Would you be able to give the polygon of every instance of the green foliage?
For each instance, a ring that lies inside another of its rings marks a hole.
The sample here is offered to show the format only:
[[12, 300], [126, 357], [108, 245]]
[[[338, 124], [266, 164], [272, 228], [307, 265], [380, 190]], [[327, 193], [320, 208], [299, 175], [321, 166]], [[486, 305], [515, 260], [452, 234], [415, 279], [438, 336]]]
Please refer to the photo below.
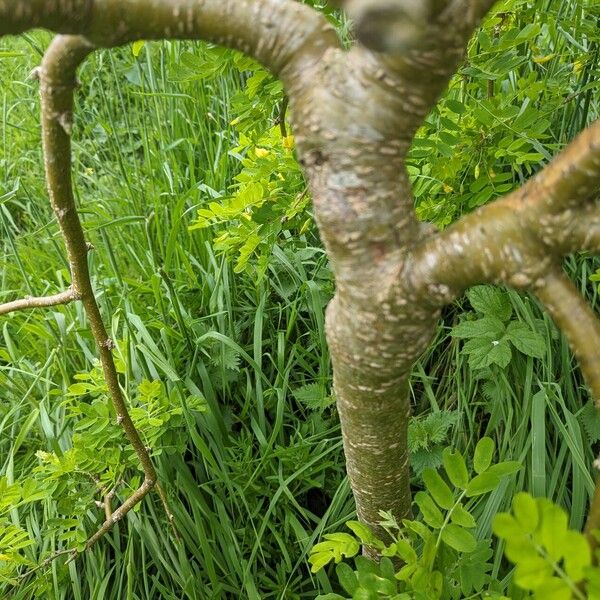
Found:
[[505, 369], [511, 361], [514, 349], [528, 356], [542, 358], [546, 351], [546, 345], [542, 336], [534, 329], [522, 321], [511, 320], [512, 308], [507, 293], [495, 287], [481, 285], [472, 288], [466, 293], [471, 305], [478, 313], [475, 319], [468, 315], [452, 329], [451, 335], [457, 338], [466, 340], [461, 351], [469, 357], [469, 365], [474, 369], [482, 369], [494, 365]]
[[[526, 0], [503, 0], [485, 21], [469, 47], [467, 60], [451, 83], [449, 92], [428, 117], [413, 143], [409, 171], [413, 180], [418, 216], [444, 227], [463, 214], [517, 187], [521, 181], [550, 159], [560, 142], [575, 133], [576, 122], [554, 120], [555, 111], [563, 110], [572, 93], [581, 93], [590, 98], [598, 91], [598, 45], [600, 34], [594, 23], [595, 2], [582, 2], [577, 6], [590, 12], [590, 21], [581, 21], [581, 12], [569, 10], [563, 2], [530, 2]], [[585, 46], [563, 32], [571, 26], [577, 28], [576, 39], [587, 39]], [[495, 353], [500, 362], [507, 360], [508, 351], [500, 350]], [[590, 106], [589, 102], [583, 105], [586, 112]]]
[[570, 600], [574, 598], [587, 598], [594, 600], [600, 599], [600, 567], [592, 567], [592, 554], [587, 539], [580, 532], [568, 528], [568, 518], [565, 511], [545, 498], [534, 499], [531, 495], [522, 492], [515, 495], [512, 505], [512, 513], [499, 513], [494, 520], [494, 533], [505, 542], [505, 555], [516, 567], [514, 573], [514, 583], [521, 588], [533, 592], [533, 598], [541, 600]]
[[410, 455], [411, 467], [418, 476], [427, 468], [438, 468], [442, 463], [442, 453], [445, 443], [452, 428], [458, 422], [458, 413], [454, 411], [437, 411], [422, 417], [411, 417], [408, 430], [408, 448]]
[[[190, 230], [211, 228], [215, 231], [214, 248], [228, 256], [236, 256], [234, 272], [238, 273], [247, 270], [261, 277], [265, 274], [274, 245], [284, 246], [286, 240], [303, 236], [313, 225], [307, 211], [309, 198], [302, 174], [293, 155], [294, 137], [287, 134], [285, 123], [285, 102], [281, 84], [255, 62], [236, 54], [233, 63], [246, 78], [244, 90], [232, 98], [232, 109], [237, 116], [231, 122], [239, 142], [229, 153], [240, 162], [241, 170], [235, 177], [236, 184], [225, 194], [218, 194], [199, 209]], [[206, 73], [223, 68], [222, 50], [212, 50], [203, 57], [186, 60], [184, 67], [188, 78], [205, 77]]]
[[[11, 485], [4, 478], [0, 478], [0, 548], [3, 557], [0, 577], [12, 582], [16, 570], [25, 565], [35, 565], [19, 552], [35, 543], [31, 533], [9, 522], [8, 513], [27, 503], [54, 500], [61, 514], [69, 515], [46, 522], [45, 537], [53, 536], [69, 548], [83, 549], [87, 540], [103, 520], [103, 513], [96, 511], [113, 488], [122, 502], [141, 484], [139, 460], [126, 439], [108, 396], [108, 391], [100, 365], [96, 364], [91, 371], [77, 374], [62, 403], [67, 421], [73, 425], [71, 448], [59, 448], [51, 452], [40, 450], [36, 452], [38, 463], [31, 476]], [[179, 454], [184, 451], [183, 433], [187, 429], [184, 412], [191, 416], [207, 411], [206, 399], [200, 395], [181, 398], [175, 389], [168, 394], [162, 381], [142, 379], [127, 397], [131, 417], [152, 456]], [[119, 358], [116, 362], [118, 373], [125, 374], [125, 362]], [[90, 522], [89, 515], [95, 512], [96, 516]]]
[[[120, 50], [95, 52], [81, 69], [75, 128], [75, 184], [86, 235], [96, 246], [89, 259], [103, 314], [126, 359], [122, 384], [135, 402], [141, 381], [160, 381], [166, 396], [176, 395], [175, 407], [202, 393], [211, 411], [189, 415], [174, 441], [183, 452], [164, 451], [154, 459], [172, 505], [181, 540], [174, 542], [155, 496], [150, 497], [100, 544], [67, 566], [61, 559], [15, 588], [0, 580], [0, 596], [18, 600], [46, 598], [121, 600], [125, 598], [207, 600], [222, 598], [307, 598], [335, 591], [322, 570], [312, 578], [305, 558], [318, 538], [352, 517], [354, 504], [344, 476], [342, 446], [334, 411], [320, 409], [330, 398], [331, 376], [322, 316], [333, 289], [330, 270], [312, 227], [289, 238], [284, 222], [277, 237], [263, 237], [241, 273], [232, 274], [246, 235], [216, 255], [212, 239], [240, 225], [235, 218], [189, 232], [199, 209], [227, 204], [245, 184], [235, 179], [248, 159], [258, 167], [271, 156], [256, 157], [254, 148], [274, 149], [286, 166], [290, 154], [275, 127], [280, 114], [281, 90], [271, 78], [253, 79], [257, 94], [250, 101], [246, 81], [261, 69], [236, 54], [199, 43], [149, 42]], [[537, 161], [516, 161], [531, 151], [551, 156], [598, 114], [598, 4], [595, 0], [533, 1], [498, 4], [500, 34], [536, 22], [543, 28], [535, 41], [495, 51], [528, 58], [506, 72], [495, 71], [493, 90], [482, 72], [458, 74], [418, 134], [409, 166], [420, 215], [443, 225], [482, 201], [517, 186]], [[566, 343], [534, 303], [511, 292], [512, 319], [524, 322], [543, 335], [548, 350], [541, 361], [510, 348], [514, 357], [506, 368], [470, 369], [459, 338], [450, 338], [446, 327], [439, 328], [432, 347], [416, 366], [411, 385], [416, 424], [441, 411], [456, 415], [443, 440], [411, 453], [412, 466], [432, 455], [440, 467], [443, 444], [466, 451], [484, 434], [496, 439], [498, 460], [516, 455], [524, 461], [520, 473], [491, 492], [470, 498], [468, 508], [482, 538], [489, 537], [492, 515], [508, 506], [516, 490], [529, 489], [568, 508], [572, 527], [582, 527], [593, 482], [590, 476], [597, 420]], [[74, 305], [2, 317], [0, 324], [0, 528], [0, 573], [12, 578], [19, 560], [21, 573], [67, 545], [55, 533], [76, 531], [53, 488], [73, 474], [51, 481], [40, 471], [39, 451], [60, 456], [72, 447], [72, 433], [81, 417], [68, 408], [76, 399], [67, 395], [75, 375], [94, 371], [94, 349], [82, 312]], [[39, 88], [28, 76], [50, 40], [47, 33], [0, 41], [0, 288], [1, 301], [63, 290], [69, 283], [63, 248], [46, 199], [39, 134]], [[510, 574], [500, 545], [459, 555], [460, 578], [475, 582], [490, 575], [484, 565], [493, 564], [499, 580], [507, 582]], [[102, 518], [101, 492], [86, 475], [76, 480], [85, 508], [75, 508], [89, 533]], [[567, 260], [566, 270], [597, 309], [597, 294], [586, 283], [599, 264], [580, 257]], [[265, 199], [274, 184], [284, 204], [296, 196], [287, 183], [264, 177]], [[491, 58], [474, 40], [463, 68], [484, 65]], [[543, 133], [511, 116], [516, 106], [525, 117], [551, 121]], [[118, 490], [115, 506], [136, 482], [137, 468]], [[493, 19], [483, 25], [494, 45], [498, 43]], [[346, 25], [326, 6], [331, 21], [346, 34]], [[257, 282], [263, 252], [268, 254], [268, 269]], [[445, 311], [445, 323], [455, 323], [458, 306]]]
[[[444, 476], [434, 469], [423, 470], [424, 490], [417, 493], [414, 499], [421, 516], [421, 520], [404, 520], [400, 526], [391, 515], [383, 513], [381, 525], [389, 537], [387, 543], [378, 538], [367, 526], [355, 521], [345, 523], [354, 532], [354, 537], [346, 533], [326, 534], [326, 540], [313, 547], [309, 559], [313, 572], [318, 572], [332, 561], [337, 564], [336, 571], [340, 584], [351, 599], [421, 600], [473, 598], [502, 598], [490, 574], [493, 566], [488, 562], [492, 555], [490, 540], [477, 540], [472, 532], [478, 524], [470, 510], [472, 499], [487, 494], [499, 486], [503, 477], [517, 472], [521, 466], [518, 462], [508, 461], [491, 464], [496, 446], [491, 438], [484, 437], [478, 443], [474, 451], [473, 471], [469, 469], [461, 453], [446, 449], [443, 454]], [[358, 543], [376, 549], [383, 557], [378, 565], [362, 556], [355, 559], [355, 570], [341, 560], [357, 555], [360, 547]], [[321, 595], [318, 600], [349, 597], [336, 595]]]

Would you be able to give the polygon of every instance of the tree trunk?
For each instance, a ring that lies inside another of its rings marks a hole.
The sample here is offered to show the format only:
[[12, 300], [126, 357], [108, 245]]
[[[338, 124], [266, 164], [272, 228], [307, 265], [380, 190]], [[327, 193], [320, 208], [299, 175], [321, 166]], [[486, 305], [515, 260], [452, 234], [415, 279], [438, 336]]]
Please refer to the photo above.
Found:
[[[282, 79], [290, 100], [299, 155], [312, 191], [315, 216], [335, 274], [337, 292], [327, 311], [327, 335], [333, 362], [335, 392], [342, 428], [348, 472], [360, 519], [378, 531], [379, 511], [390, 511], [400, 520], [411, 512], [407, 435], [409, 411], [408, 378], [413, 364], [432, 338], [441, 309], [474, 283], [501, 283], [537, 294], [566, 333], [596, 400], [600, 400], [600, 328], [592, 312], [560, 273], [561, 257], [580, 248], [600, 253], [600, 207], [596, 201], [600, 182], [600, 122], [595, 123], [523, 188], [468, 215], [441, 233], [417, 221], [404, 160], [415, 132], [437, 100], [463, 56], [469, 38], [494, 0], [340, 0], [354, 22], [358, 41], [346, 51], [325, 19], [309, 7], [293, 0], [0, 0], [0, 35], [43, 26], [62, 33], [80, 34], [96, 46], [114, 46], [138, 39], [202, 38], [241, 50], [257, 58]], [[0, 307], [0, 312], [65, 301], [65, 295], [59, 296]], [[587, 530], [600, 527], [600, 508], [593, 506]], [[48, 172], [51, 197], [65, 181]], [[72, 232], [64, 230], [68, 248], [73, 242]], [[54, 124], [47, 134], [64, 136]], [[60, 153], [71, 152], [63, 143]]]

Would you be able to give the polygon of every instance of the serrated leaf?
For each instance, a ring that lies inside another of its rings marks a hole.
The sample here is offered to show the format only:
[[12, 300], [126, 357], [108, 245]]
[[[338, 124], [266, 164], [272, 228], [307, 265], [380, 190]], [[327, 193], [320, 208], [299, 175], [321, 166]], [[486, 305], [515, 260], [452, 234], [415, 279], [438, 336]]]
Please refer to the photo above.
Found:
[[473, 321], [464, 320], [451, 329], [451, 336], [459, 338], [473, 338], [488, 337], [494, 339], [499, 339], [505, 333], [505, 327], [502, 321], [494, 317], [489, 316]]
[[594, 402], [588, 402], [578, 416], [578, 420], [582, 425], [587, 435], [589, 442], [592, 444], [600, 440], [600, 414]]
[[452, 491], [439, 474], [438, 472], [432, 469], [425, 469], [422, 474], [422, 477], [427, 490], [431, 496], [440, 507], [446, 509], [451, 509], [454, 504], [454, 495]]
[[504, 322], [509, 320], [512, 314], [512, 307], [507, 293], [499, 288], [487, 285], [479, 285], [468, 290], [467, 295], [472, 307], [477, 311], [486, 315], [492, 316], [497, 318]]
[[470, 339], [463, 347], [463, 352], [469, 355], [469, 366], [473, 369], [479, 369], [491, 366], [492, 364], [496, 364], [503, 368], [508, 365], [512, 357], [512, 353], [508, 342], [503, 339], [498, 340], [488, 337]]
[[495, 448], [495, 443], [490, 437], [483, 437], [478, 441], [474, 454], [474, 468], [476, 472], [480, 474], [487, 470], [491, 463]]
[[460, 552], [468, 553], [476, 549], [477, 543], [475, 539], [471, 533], [465, 529], [455, 524], [449, 524], [441, 531], [441, 538], [447, 545]]
[[458, 451], [453, 453], [450, 449], [446, 448], [442, 455], [444, 467], [449, 479], [454, 486], [465, 490], [469, 482], [469, 477], [466, 465], [463, 457]]
[[444, 518], [441, 512], [429, 494], [425, 492], [418, 492], [415, 496], [415, 502], [421, 511], [425, 523], [436, 529], [441, 528], [444, 522]]
[[527, 324], [517, 321], [512, 321], [508, 326], [506, 331], [505, 338], [509, 340], [515, 347], [518, 350], [524, 354], [536, 358], [544, 358], [546, 351], [546, 344], [544, 338], [538, 333], [532, 330]]
[[310, 383], [296, 389], [292, 392], [296, 400], [311, 410], [322, 410], [333, 404], [334, 400], [332, 397], [327, 394], [323, 386], [318, 383]]

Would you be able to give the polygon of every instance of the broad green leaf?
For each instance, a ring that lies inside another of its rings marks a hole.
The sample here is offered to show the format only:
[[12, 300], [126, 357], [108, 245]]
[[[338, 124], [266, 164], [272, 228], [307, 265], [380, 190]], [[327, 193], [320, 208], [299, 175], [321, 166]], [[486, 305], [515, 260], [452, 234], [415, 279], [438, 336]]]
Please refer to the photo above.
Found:
[[314, 574], [321, 569], [332, 560], [339, 564], [343, 557], [351, 557], [356, 555], [360, 549], [360, 545], [355, 538], [348, 534], [344, 533], [334, 533], [323, 536], [326, 540], [315, 545], [312, 549], [308, 560], [311, 565], [311, 570]]
[[519, 563], [516, 567], [514, 577], [515, 583], [526, 590], [535, 590], [541, 586], [544, 582], [552, 577], [553, 571], [551, 565], [545, 560], [538, 556], [533, 556], [524, 561]]
[[466, 496], [471, 497], [481, 495], [493, 490], [500, 484], [500, 477], [494, 473], [484, 472], [473, 478], [469, 483], [466, 489]]
[[510, 362], [512, 358], [512, 352], [509, 345], [506, 343], [505, 339], [498, 341], [492, 341], [492, 347], [489, 352], [489, 358], [490, 364], [496, 364], [502, 368], [505, 368]]
[[460, 504], [454, 508], [452, 512], [451, 517], [452, 522], [463, 527], [470, 528], [476, 527], [476, 522], [473, 516]]
[[145, 44], [146, 43], [142, 40], [137, 40], [132, 43], [132, 52], [133, 56], [137, 58], [141, 52]]
[[498, 513], [493, 520], [492, 529], [495, 535], [503, 539], [507, 540], [518, 537], [522, 534], [522, 530], [519, 524], [511, 514], [507, 513]]
[[434, 536], [431, 531], [423, 522], [405, 519], [401, 522], [406, 528], [414, 532], [422, 539], [426, 542]]
[[444, 106], [454, 113], [459, 115], [465, 113], [466, 109], [465, 105], [461, 102], [455, 99], [447, 98], [444, 102]]
[[486, 473], [491, 473], [500, 477], [511, 474], [515, 473], [522, 468], [522, 464], [517, 461], [505, 461], [491, 466], [487, 469]]
[[584, 536], [580, 533], [576, 531], [568, 531], [564, 538], [565, 546], [569, 550], [565, 553], [564, 562], [565, 570], [568, 576], [576, 582], [580, 581], [583, 577], [586, 569], [591, 563], [591, 550], [589, 544]]
[[596, 567], [587, 567], [584, 571], [587, 582], [586, 590], [588, 595], [588, 600], [600, 600], [600, 570]]
[[475, 550], [477, 543], [475, 539], [471, 533], [465, 529], [455, 524], [448, 524], [442, 531], [441, 538], [447, 545], [458, 551], [467, 553]]
[[437, 529], [441, 528], [444, 522], [444, 518], [441, 512], [429, 494], [421, 491], [415, 495], [415, 502], [419, 507], [423, 516], [423, 520], [429, 525]]
[[347, 527], [352, 530], [362, 543], [378, 549], [383, 549], [385, 546], [383, 542], [377, 537], [367, 525], [357, 521], [349, 521], [345, 523]]
[[422, 477], [427, 490], [440, 507], [446, 509], [451, 509], [454, 504], [454, 495], [449, 487], [439, 474], [438, 472], [432, 469], [425, 469], [422, 474]]
[[473, 308], [478, 312], [482, 313], [487, 316], [492, 316], [497, 318], [504, 322], [508, 321], [512, 314], [512, 307], [507, 293], [501, 289], [488, 285], [480, 285], [472, 288], [467, 292], [467, 296]]
[[523, 533], [521, 533], [506, 540], [505, 554], [508, 559], [515, 564], [527, 561], [534, 557], [538, 557], [539, 553], [538, 548], [533, 543], [530, 535]]
[[469, 355], [469, 366], [473, 369], [479, 369], [491, 366], [492, 364], [496, 364], [503, 368], [507, 366], [513, 356], [509, 344], [505, 339], [496, 339], [489, 337], [482, 337], [480, 338], [473, 338], [464, 344], [463, 348], [463, 352]]
[[572, 600], [572, 593], [571, 589], [567, 583], [558, 577], [551, 577], [543, 582], [535, 591], [535, 596], [533, 597], [537, 600]]
[[568, 524], [568, 518], [566, 512], [561, 508], [544, 498], [540, 498], [536, 500], [541, 518], [541, 523], [537, 530], [534, 534], [534, 538], [545, 547], [546, 552], [552, 560], [557, 561], [562, 557], [567, 550], [565, 544], [565, 540]]
[[396, 553], [405, 563], [410, 564], [416, 563], [418, 559], [417, 554], [408, 541], [402, 539], [398, 539], [396, 543]]
[[488, 337], [494, 339], [500, 339], [505, 331], [505, 327], [502, 321], [494, 317], [489, 316], [473, 321], [464, 320], [451, 329], [451, 336], [459, 338], [471, 338]]
[[466, 489], [469, 482], [469, 477], [466, 465], [463, 456], [458, 451], [453, 453], [450, 449], [446, 448], [443, 453], [443, 461], [444, 467], [449, 479], [453, 485], [461, 489]]
[[339, 581], [341, 585], [347, 593], [352, 594], [355, 592], [358, 587], [358, 580], [356, 575], [352, 568], [346, 563], [342, 562], [336, 566], [336, 573]]
[[528, 533], [532, 533], [537, 529], [539, 521], [539, 513], [537, 504], [530, 494], [523, 492], [519, 492], [513, 499], [512, 506], [515, 519], [519, 524], [523, 532]]
[[528, 356], [539, 358], [543, 358], [546, 352], [546, 344], [544, 338], [538, 333], [532, 330], [527, 324], [517, 321], [512, 321], [508, 326], [506, 331], [505, 338], [509, 340], [514, 345], [516, 349]]
[[491, 463], [495, 447], [494, 441], [488, 437], [482, 437], [477, 444], [474, 454], [474, 468], [476, 472], [480, 474], [487, 470]]

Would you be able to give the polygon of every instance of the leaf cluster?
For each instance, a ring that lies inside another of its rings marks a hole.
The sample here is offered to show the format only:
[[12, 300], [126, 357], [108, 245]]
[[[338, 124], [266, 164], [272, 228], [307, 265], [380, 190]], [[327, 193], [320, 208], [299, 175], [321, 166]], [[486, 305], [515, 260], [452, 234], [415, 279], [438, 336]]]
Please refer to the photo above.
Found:
[[[443, 453], [443, 474], [434, 469], [424, 469], [423, 474], [424, 489], [415, 495], [415, 503], [421, 515], [419, 520], [403, 520], [400, 526], [391, 515], [383, 512], [380, 525], [393, 541], [387, 543], [374, 534], [368, 526], [354, 520], [346, 523], [354, 534], [340, 533], [326, 534], [323, 541], [314, 546], [309, 557], [313, 572], [317, 572], [332, 561], [338, 564], [336, 570], [341, 586], [349, 596], [334, 594], [319, 596], [320, 600], [343, 600], [349, 597], [353, 600], [428, 600], [441, 599], [456, 600], [467, 597], [500, 597], [490, 576], [491, 565], [487, 562], [492, 555], [490, 540], [478, 541], [472, 532], [478, 525], [470, 509], [472, 499], [488, 493], [500, 485], [502, 478], [516, 472], [521, 463], [510, 461], [491, 464], [496, 446], [491, 438], [483, 437], [476, 446], [471, 469], [462, 454], [446, 449]], [[363, 557], [356, 557], [354, 570], [342, 560], [358, 555], [361, 545], [374, 549], [383, 557], [378, 565]]]

